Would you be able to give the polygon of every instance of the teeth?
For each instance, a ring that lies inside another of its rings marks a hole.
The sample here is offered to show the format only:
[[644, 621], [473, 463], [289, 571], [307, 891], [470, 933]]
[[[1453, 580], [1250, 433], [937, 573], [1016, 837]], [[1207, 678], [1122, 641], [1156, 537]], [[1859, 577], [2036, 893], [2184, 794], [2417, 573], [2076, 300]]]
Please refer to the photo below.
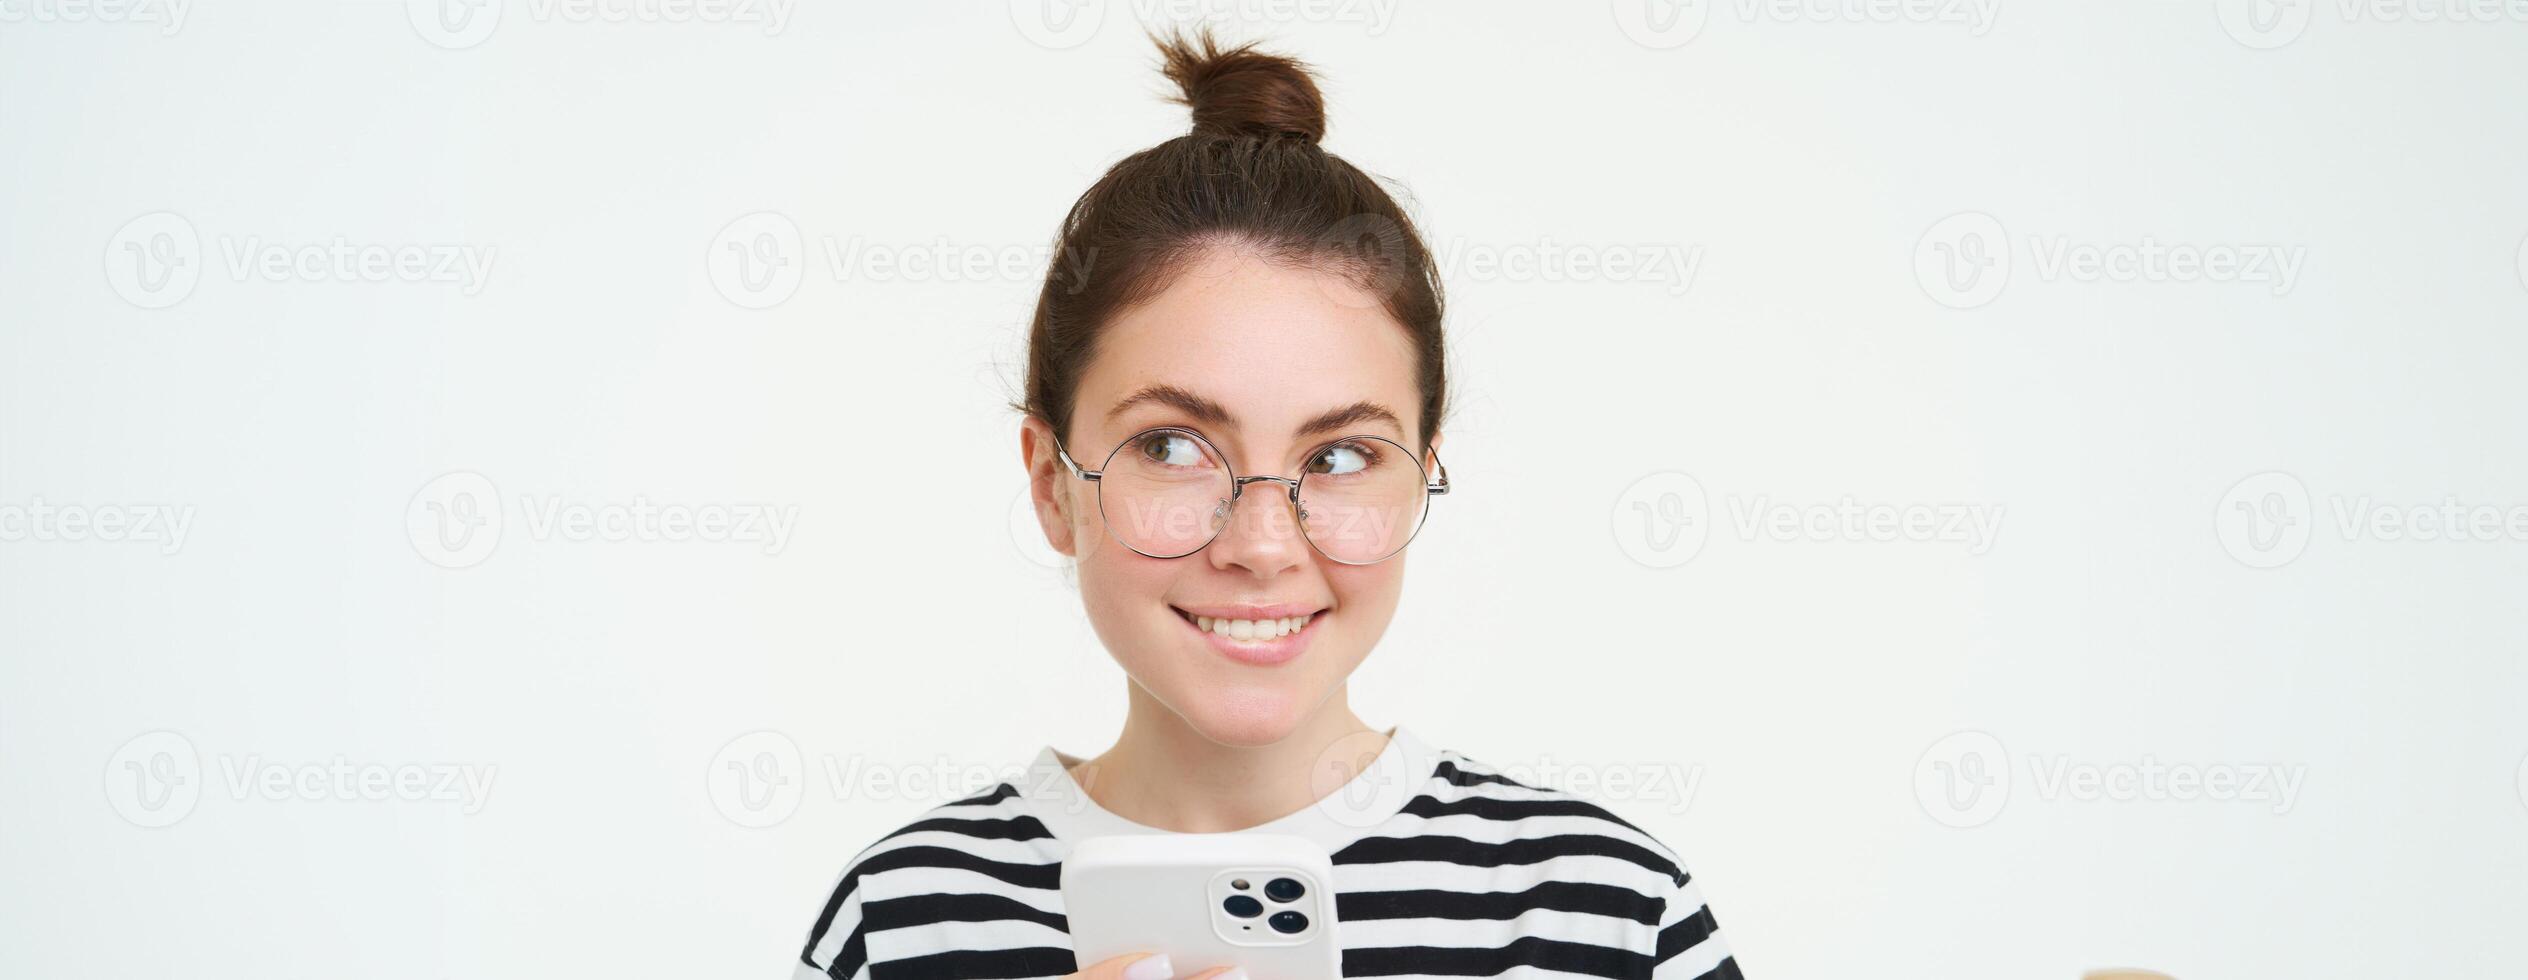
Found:
[[1192, 617], [1198, 628], [1226, 638], [1242, 641], [1270, 640], [1296, 632], [1305, 627], [1311, 617], [1307, 615], [1261, 620], [1233, 620], [1197, 615]]

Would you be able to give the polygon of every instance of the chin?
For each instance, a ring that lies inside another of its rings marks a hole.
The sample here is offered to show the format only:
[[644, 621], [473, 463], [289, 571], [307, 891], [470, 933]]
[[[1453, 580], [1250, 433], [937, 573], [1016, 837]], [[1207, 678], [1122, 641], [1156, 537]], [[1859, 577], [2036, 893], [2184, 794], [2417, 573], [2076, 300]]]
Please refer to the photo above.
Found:
[[1239, 688], [1235, 689], [1192, 692], [1178, 712], [1192, 727], [1218, 744], [1241, 747], [1255, 747], [1279, 743], [1297, 730], [1303, 717], [1303, 701], [1292, 693], [1270, 688]]

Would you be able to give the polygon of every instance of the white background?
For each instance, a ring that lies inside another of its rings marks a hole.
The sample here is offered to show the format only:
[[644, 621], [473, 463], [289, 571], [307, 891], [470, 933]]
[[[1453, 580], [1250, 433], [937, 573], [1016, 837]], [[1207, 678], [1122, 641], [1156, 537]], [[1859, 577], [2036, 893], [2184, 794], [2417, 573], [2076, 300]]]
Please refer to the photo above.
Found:
[[[1751, 975], [2045, 978], [2128, 964], [2194, 977], [2515, 976], [2528, 900], [2528, 602], [2527, 455], [2528, 183], [2521, 180], [2528, 10], [2463, 21], [2325, 2], [2001, 5], [1698, 6], [1091, 3], [1065, 32], [1033, 1], [788, 8], [779, 28], [692, 13], [614, 23], [523, 0], [443, 32], [428, 1], [144, 7], [138, 15], [0, 1], [0, 847], [0, 975], [31, 977], [782, 976], [844, 859], [967, 786], [833, 784], [825, 771], [1018, 767], [1042, 744], [1093, 754], [1116, 734], [1124, 686], [1039, 543], [1013, 532], [1019, 344], [1058, 215], [1115, 158], [1184, 130], [1135, 23], [1200, 15], [1318, 65], [1333, 109], [1326, 147], [1404, 184], [1450, 271], [1452, 493], [1415, 547], [1405, 607], [1352, 688], [1364, 718], [1593, 795], [1683, 853]], [[609, 540], [540, 524], [542, 507], [792, 513], [787, 540]], [[2206, 253], [2297, 252], [2292, 282], [2082, 276], [2047, 257], [2148, 243]], [[1998, 513], [1992, 540], [1748, 530], [1746, 517], [1846, 502], [1892, 514]], [[2295, 773], [2284, 800], [2064, 788], [2051, 775], [2148, 764], [2204, 774]], [[309, 263], [239, 275], [232, 253], [347, 247], [489, 261], [479, 283]], [[2493, 516], [2477, 541], [2391, 539], [2365, 516], [2452, 503]], [[488, 778], [488, 790], [371, 799], [320, 771]], [[430, 545], [441, 508], [465, 494], [500, 513], [469, 553]], [[70, 529], [158, 506], [190, 517], [183, 540]], [[1692, 254], [1693, 278], [1608, 275], [1615, 254]], [[794, 276], [755, 290], [734, 262], [765, 233]], [[313, 765], [316, 778], [269, 793], [231, 781]], [[1606, 786], [1651, 772], [1691, 776], [1692, 793]], [[1014, 267], [948, 275], [939, 251]]]

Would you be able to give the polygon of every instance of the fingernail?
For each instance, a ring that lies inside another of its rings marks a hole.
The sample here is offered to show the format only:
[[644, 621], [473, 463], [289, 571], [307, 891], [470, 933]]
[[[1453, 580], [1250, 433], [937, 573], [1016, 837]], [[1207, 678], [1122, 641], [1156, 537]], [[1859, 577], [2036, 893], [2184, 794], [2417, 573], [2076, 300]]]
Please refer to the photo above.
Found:
[[1130, 964], [1124, 972], [1125, 980], [1169, 980], [1175, 975], [1168, 956], [1163, 953], [1143, 958]]
[[1241, 968], [1233, 968], [1215, 976], [1212, 980], [1249, 980], [1249, 975]]

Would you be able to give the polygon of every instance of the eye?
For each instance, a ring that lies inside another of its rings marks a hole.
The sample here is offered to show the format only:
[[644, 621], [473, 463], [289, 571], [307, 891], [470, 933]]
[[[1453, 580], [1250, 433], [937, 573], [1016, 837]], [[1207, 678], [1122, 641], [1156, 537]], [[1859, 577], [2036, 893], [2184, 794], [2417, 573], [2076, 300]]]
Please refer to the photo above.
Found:
[[1181, 433], [1157, 432], [1144, 436], [1139, 443], [1139, 451], [1144, 458], [1164, 466], [1185, 467], [1207, 466], [1208, 458], [1197, 441]]
[[1377, 464], [1381, 457], [1377, 451], [1362, 443], [1348, 442], [1330, 445], [1318, 451], [1308, 464], [1308, 473], [1340, 476], [1363, 472]]

